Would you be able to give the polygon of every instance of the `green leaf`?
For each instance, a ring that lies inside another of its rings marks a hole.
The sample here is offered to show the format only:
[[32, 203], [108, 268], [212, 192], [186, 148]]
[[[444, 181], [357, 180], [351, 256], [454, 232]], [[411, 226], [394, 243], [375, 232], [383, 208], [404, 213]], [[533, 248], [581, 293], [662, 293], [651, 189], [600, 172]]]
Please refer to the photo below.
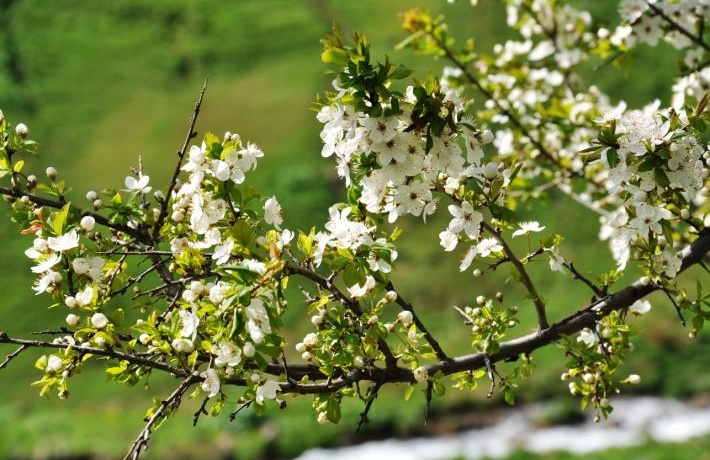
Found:
[[389, 78], [392, 79], [403, 79], [409, 76], [413, 73], [412, 70], [400, 65], [399, 65], [393, 69], [389, 74]]
[[322, 62], [328, 64], [333, 64], [339, 66], [346, 66], [348, 63], [348, 53], [344, 49], [331, 47], [326, 49], [321, 53], [320, 57]]
[[620, 161], [617, 150], [613, 149], [609, 149], [606, 153], [607, 162], [608, 162], [610, 168], [614, 168], [618, 165]]
[[70, 207], [69, 203], [61, 208], [61, 210], [56, 212], [53, 217], [52, 227], [56, 235], [63, 235], [65, 228], [68, 214]]
[[654, 169], [654, 176], [656, 181], [660, 186], [664, 187], [668, 187], [668, 186], [670, 182], [666, 174], [662, 169], [658, 168]]
[[414, 391], [416, 386], [414, 384], [410, 384], [405, 391], [404, 395], [404, 399], [405, 401], [409, 401], [413, 395]]
[[340, 404], [335, 396], [331, 396], [327, 402], [327, 408], [328, 420], [335, 424], [337, 424], [341, 418], [341, 411]]

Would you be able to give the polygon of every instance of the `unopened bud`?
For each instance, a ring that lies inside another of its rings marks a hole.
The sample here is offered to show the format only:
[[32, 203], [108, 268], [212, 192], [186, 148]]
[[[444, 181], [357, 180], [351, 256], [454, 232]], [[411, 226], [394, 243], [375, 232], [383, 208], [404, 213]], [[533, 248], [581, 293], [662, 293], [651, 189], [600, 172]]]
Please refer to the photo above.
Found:
[[37, 185], [38, 181], [37, 177], [34, 175], [29, 175], [27, 178], [27, 188], [30, 190], [34, 189]]
[[385, 294], [384, 298], [387, 302], [392, 303], [396, 301], [398, 297], [397, 293], [394, 291], [390, 290]]
[[95, 225], [95, 218], [87, 215], [82, 218], [80, 222], [80, 226], [84, 231], [88, 232], [92, 230], [94, 230], [93, 229]]
[[404, 311], [400, 312], [397, 317], [397, 320], [406, 326], [412, 323], [413, 321], [413, 316], [412, 312], [408, 311]]
[[483, 176], [487, 179], [491, 180], [496, 178], [498, 175], [498, 163], [494, 162], [489, 162], [489, 163], [485, 165], [483, 172]]
[[18, 123], [20, 124], [16, 125], [15, 131], [17, 135], [24, 139], [25, 138], [26, 138], [29, 132], [29, 130], [27, 126], [23, 123]]
[[98, 199], [98, 195], [96, 191], [91, 190], [86, 193], [86, 199], [91, 202], [92, 202]]
[[55, 181], [57, 177], [58, 173], [56, 169], [53, 167], [51, 166], [46, 168], [46, 175], [51, 181]]

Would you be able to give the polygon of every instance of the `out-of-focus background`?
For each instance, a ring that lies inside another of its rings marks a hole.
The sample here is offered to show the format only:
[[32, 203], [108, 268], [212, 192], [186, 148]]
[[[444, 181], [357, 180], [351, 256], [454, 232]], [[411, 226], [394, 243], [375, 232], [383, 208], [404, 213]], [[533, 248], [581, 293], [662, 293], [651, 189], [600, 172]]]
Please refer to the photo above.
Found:
[[[447, 15], [454, 37], [475, 36], [478, 49], [486, 50], [505, 37], [504, 12], [500, 2], [484, 2], [474, 10], [463, 0], [451, 6], [442, 0], [236, 0], [124, 0], [117, 2], [93, 2], [86, 0], [1, 0], [0, 5], [0, 107], [11, 121], [28, 123], [32, 138], [41, 143], [41, 155], [32, 165], [39, 176], [50, 163], [71, 186], [70, 200], [83, 207], [86, 190], [121, 186], [130, 166], [137, 166], [139, 155], [154, 187], [165, 187], [203, 79], [209, 75], [209, 86], [197, 130], [219, 133], [230, 130], [259, 145], [267, 154], [248, 179], [266, 196], [276, 195], [284, 206], [287, 227], [306, 229], [325, 222], [327, 206], [343, 196], [331, 162], [320, 157], [319, 126], [310, 108], [318, 93], [331, 88], [319, 59], [319, 40], [335, 23], [346, 33], [357, 30], [371, 37], [374, 55], [388, 55], [416, 70], [419, 76], [439, 71], [443, 63], [392, 49], [405, 35], [399, 28], [398, 13], [416, 5]], [[410, 403], [403, 403], [403, 387], [384, 390], [370, 413], [371, 423], [355, 434], [360, 405], [346, 405], [340, 426], [318, 426], [308, 401], [289, 399], [286, 411], [271, 410], [263, 419], [244, 414], [231, 424], [226, 417], [203, 418], [195, 429], [191, 425], [195, 404], [189, 402], [157, 432], [147, 458], [291, 458], [314, 446], [338, 446], [358, 440], [451, 431], [492, 421], [501, 404], [485, 398], [486, 389], [473, 394], [451, 392], [433, 403], [428, 424], [424, 424], [424, 396], [418, 392]], [[73, 379], [70, 399], [40, 398], [30, 384], [41, 375], [31, 365], [37, 354], [28, 353], [0, 373], [0, 459], [49, 458], [120, 458], [140, 428], [151, 397], [166, 395], [170, 381], [154, 376], [147, 391], [108, 382], [98, 365]], [[395, 281], [411, 302], [421, 308], [448, 350], [464, 350], [468, 339], [451, 306], [470, 304], [477, 294], [494, 294], [505, 274], [478, 279], [456, 273], [456, 261], [439, 249], [436, 235], [446, 223], [443, 217], [425, 225], [406, 224]], [[707, 334], [691, 342], [666, 300], [653, 297], [654, 314], [636, 321], [645, 330], [628, 368], [644, 377], [636, 392], [699, 400], [710, 393], [710, 358]], [[16, 337], [60, 325], [67, 312], [47, 309], [48, 299], [31, 295], [30, 261], [21, 254], [33, 239], [17, 236], [11, 223], [0, 224], [0, 329]], [[664, 45], [634, 53], [634, 65], [624, 68], [606, 67], [589, 78], [613, 96], [636, 106], [657, 97], [669, 103], [669, 84], [678, 55]], [[597, 241], [597, 220], [583, 209], [553, 194], [543, 209], [530, 210], [528, 216], [567, 236], [563, 249], [583, 272], [600, 273], [614, 267], [605, 245]], [[535, 354], [536, 374], [517, 394], [519, 402], [550, 400], [537, 424], [573, 423], [580, 419], [577, 402], [558, 379], [564, 358], [552, 348]], [[576, 310], [590, 297], [582, 287], [542, 267], [532, 267], [541, 291], [548, 293], [554, 319]], [[594, 454], [596, 458], [700, 458], [710, 446], [710, 437], [700, 437], [684, 445], [646, 445], [635, 450]], [[618, 21], [614, 2], [579, 1], [574, 4], [589, 9], [612, 25]], [[505, 296], [522, 301], [522, 293], [513, 289]], [[515, 459], [536, 458], [533, 454], [518, 452]], [[294, 344], [307, 328], [294, 330]], [[301, 313], [295, 305], [290, 313], [295, 321]], [[544, 458], [569, 458], [564, 454], [549, 454]], [[2, 357], [13, 350], [2, 346]]]

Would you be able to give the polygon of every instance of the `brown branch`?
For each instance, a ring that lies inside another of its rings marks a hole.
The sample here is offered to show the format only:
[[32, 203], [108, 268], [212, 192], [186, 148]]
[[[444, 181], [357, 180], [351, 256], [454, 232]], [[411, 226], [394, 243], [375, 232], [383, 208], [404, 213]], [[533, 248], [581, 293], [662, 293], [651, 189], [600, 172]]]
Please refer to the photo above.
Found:
[[477, 90], [494, 103], [503, 115], [507, 116], [514, 125], [519, 128], [522, 132], [549, 162], [559, 166], [559, 162], [555, 156], [538, 140], [533, 137], [525, 125], [507, 108], [502, 105], [498, 98], [485, 88], [476, 76], [469, 70], [468, 66], [455, 56], [451, 50], [437, 37], [431, 33], [429, 35], [437, 44], [444, 53], [445, 57], [453, 63], [455, 67], [462, 71], [469, 83], [475, 86]]
[[701, 47], [706, 51], [704, 52], [710, 52], [710, 46], [702, 40], [702, 38], [693, 34], [675, 21], [663, 12], [663, 10], [656, 5], [648, 1], [646, 3], [653, 12], [660, 17], [671, 26], [671, 28], [677, 31], [691, 40], [692, 42]]
[[598, 298], [606, 297], [606, 292], [598, 287], [590, 280], [583, 275], [574, 267], [573, 263], [569, 262], [564, 262], [563, 264], [572, 274], [574, 278], [581, 281], [591, 289]]
[[[426, 366], [428, 375], [442, 374], [447, 375], [480, 369], [493, 370], [496, 362], [516, 359], [523, 354], [529, 355], [534, 351], [554, 343], [563, 336], [575, 334], [585, 328], [593, 328], [600, 318], [627, 308], [636, 301], [653, 292], [664, 289], [660, 284], [649, 284], [639, 280], [625, 288], [600, 300], [548, 327], [524, 336], [501, 343], [498, 353], [490, 354], [484, 352], [460, 356]], [[412, 372], [409, 368], [365, 366], [359, 369], [353, 369], [341, 376], [333, 378], [326, 377], [316, 366], [304, 364], [290, 364], [287, 371], [292, 381], [280, 383], [280, 393], [309, 394], [333, 393], [361, 382], [372, 382], [379, 386], [390, 383], [416, 383]], [[9, 338], [5, 332], [0, 332], [0, 343], [11, 343], [23, 346], [66, 349], [71, 348], [81, 354], [93, 354], [121, 360], [163, 371], [185, 379], [179, 388], [201, 381], [202, 377], [182, 369], [148, 359], [139, 355], [132, 355], [111, 350], [40, 341], [34, 341]], [[693, 243], [681, 251], [682, 265], [679, 274], [694, 265], [701, 263], [710, 250], [710, 229], [704, 229]], [[283, 364], [270, 363], [262, 370], [266, 373], [282, 377], [286, 372]], [[223, 379], [223, 385], [246, 386], [247, 382], [241, 377]], [[298, 382], [305, 376], [312, 382], [306, 383]], [[144, 439], [145, 428], [138, 440]]]
[[[346, 296], [342, 291], [338, 289], [330, 279], [324, 277], [312, 270], [301, 265], [291, 263], [287, 263], [284, 272], [302, 276], [312, 281], [325, 290], [331, 293], [335, 298], [341, 302], [355, 314], [358, 319], [362, 316], [363, 312], [358, 302]], [[378, 338], [378, 349], [383, 353], [387, 367], [391, 368], [396, 367], [396, 359], [392, 353], [384, 339]]]
[[153, 227], [152, 234], [152, 239], [157, 240], [164, 221], [167, 215], [169, 202], [172, 194], [176, 186], [181, 169], [182, 163], [188, 148], [190, 142], [197, 134], [194, 130], [195, 125], [200, 112], [202, 103], [207, 87], [208, 79], [206, 78], [200, 93], [199, 97], [194, 106], [194, 110], [188, 126], [188, 130], [183, 144], [181, 148], [177, 153], [178, 160], [166, 194], [162, 201], [159, 215]]
[[[415, 312], [411, 303], [407, 302], [398, 294], [397, 295], [396, 303], [404, 310], [412, 313], [413, 321], [419, 331], [420, 330], [424, 335], [425, 339], [429, 344], [439, 360], [442, 361], [446, 361], [450, 359], [443, 350], [439, 343], [432, 335]], [[392, 283], [390, 281], [387, 286], [388, 290], [396, 291]]]
[[164, 400], [160, 404], [136, 438], [123, 460], [136, 460], [140, 457], [141, 453], [147, 449], [155, 424], [162, 418], [166, 418], [170, 411], [178, 407], [184, 394], [186, 393], [190, 386], [200, 379], [196, 374], [191, 374], [181, 382], [179, 386]]
[[0, 365], [0, 370], [4, 369], [9, 363], [9, 362], [20, 354], [24, 351], [29, 348], [29, 346], [24, 344], [18, 347], [15, 351], [7, 355], [6, 357]]
[[533, 282], [530, 278], [524, 265], [517, 257], [505, 240], [499, 231], [484, 221], [482, 224], [485, 229], [494, 236], [501, 245], [508, 259], [514, 266], [520, 277], [520, 281], [526, 289], [533, 302], [538, 319], [538, 326], [541, 331], [549, 326], [546, 314], [545, 305]]
[[[74, 205], [70, 205], [70, 209], [80, 215], [93, 217], [97, 223], [104, 226], [126, 234], [139, 240], [143, 236], [139, 230], [128, 226], [111, 222], [104, 216], [90, 211], [84, 210]], [[10, 196], [17, 198], [27, 197], [33, 203], [43, 206], [47, 206], [52, 208], [59, 209], [66, 205], [66, 201], [54, 200], [12, 188], [0, 186], [0, 195]]]
[[120, 360], [128, 361], [129, 363], [144, 366], [153, 369], [160, 370], [179, 377], [185, 377], [189, 374], [184, 370], [162, 362], [154, 361], [138, 354], [134, 354], [118, 351], [108, 348], [101, 348], [82, 346], [74, 344], [36, 340], [21, 339], [9, 337], [6, 333], [0, 331], [0, 343], [14, 344], [27, 347], [38, 348], [70, 349], [80, 355], [86, 355], [90, 354]]

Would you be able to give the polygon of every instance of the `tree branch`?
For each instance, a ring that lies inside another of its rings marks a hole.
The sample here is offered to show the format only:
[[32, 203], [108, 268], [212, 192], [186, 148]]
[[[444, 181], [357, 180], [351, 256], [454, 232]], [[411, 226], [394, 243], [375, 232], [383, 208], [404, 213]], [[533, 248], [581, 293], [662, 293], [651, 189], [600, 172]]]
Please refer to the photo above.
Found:
[[152, 234], [152, 239], [157, 240], [159, 235], [160, 230], [167, 215], [169, 200], [176, 186], [181, 169], [183, 160], [188, 148], [190, 142], [197, 134], [194, 130], [195, 125], [201, 109], [203, 98], [207, 88], [208, 79], [206, 78], [203, 84], [199, 97], [194, 106], [194, 110], [188, 126], [188, 130], [182, 148], [177, 152], [178, 160], [166, 194], [161, 204], [160, 212], [153, 227]]
[[[120, 224], [112, 222], [104, 216], [96, 213], [85, 210], [70, 204], [70, 209], [83, 216], [90, 216], [94, 218], [97, 223], [104, 226], [126, 234], [134, 238], [139, 239], [143, 236], [139, 230]], [[54, 200], [12, 188], [0, 186], [0, 195], [9, 196], [17, 198], [27, 197], [33, 203], [43, 206], [47, 206], [56, 209], [60, 209], [66, 205], [66, 201]]]
[[525, 267], [517, 257], [500, 233], [499, 231], [484, 221], [483, 226], [488, 232], [492, 234], [501, 245], [508, 259], [514, 266], [520, 277], [520, 281], [525, 287], [534, 304], [538, 320], [538, 326], [540, 330], [546, 329], [548, 326], [544, 301], [538, 292], [529, 276]]
[[[437, 340], [432, 335], [415, 312], [411, 303], [405, 301], [398, 293], [397, 296], [396, 303], [404, 310], [412, 313], [413, 320], [418, 330], [420, 330], [440, 361], [446, 361], [450, 359], [443, 350]], [[392, 290], [396, 292], [391, 282], [389, 282], [387, 286], [387, 290]]]
[[696, 36], [689, 31], [684, 27], [679, 24], [667, 15], [665, 13], [663, 10], [653, 3], [649, 1], [645, 2], [653, 12], [660, 17], [674, 29], [691, 40], [692, 42], [701, 47], [706, 51], [704, 52], [710, 52], [710, 46], [702, 40], [701, 36]]
[[187, 391], [191, 385], [198, 381], [199, 377], [195, 374], [191, 374], [181, 382], [181, 384], [164, 400], [161, 403], [150, 418], [133, 443], [123, 460], [137, 460], [141, 454], [145, 450], [151, 437], [154, 426], [160, 419], [165, 417], [173, 410], [178, 407], [183, 396]]
[[[438, 372], [447, 375], [480, 369], [488, 369], [498, 362], [514, 359], [523, 354], [529, 354], [554, 342], [563, 336], [575, 334], [585, 328], [593, 328], [598, 321], [612, 312], [624, 309], [651, 293], [662, 289], [661, 285], [649, 284], [639, 280], [625, 288], [593, 303], [573, 314], [550, 326], [532, 333], [500, 344], [499, 352], [492, 354], [483, 352], [449, 358], [425, 367], [429, 375], [434, 375]], [[412, 370], [398, 366], [382, 368], [371, 366], [351, 370], [345, 375], [335, 378], [328, 378], [316, 366], [304, 364], [290, 364], [288, 370], [292, 381], [280, 383], [280, 393], [313, 394], [332, 393], [358, 382], [373, 382], [380, 385], [388, 383], [416, 383]], [[0, 331], [0, 342], [32, 347], [65, 349], [70, 348], [81, 354], [92, 354], [117, 359], [163, 371], [185, 379], [191, 383], [200, 382], [202, 378], [183, 369], [148, 359], [141, 355], [129, 354], [112, 350], [41, 341], [10, 338], [5, 332]], [[694, 265], [702, 263], [703, 258], [710, 252], [710, 229], [705, 228], [694, 242], [678, 254], [683, 258], [679, 274]], [[283, 364], [269, 363], [262, 371], [275, 376], [284, 376], [286, 371]], [[247, 386], [243, 378], [230, 378], [223, 381], [224, 385]], [[301, 383], [297, 381], [306, 376], [313, 383]], [[310, 277], [321, 276], [308, 271]]]

